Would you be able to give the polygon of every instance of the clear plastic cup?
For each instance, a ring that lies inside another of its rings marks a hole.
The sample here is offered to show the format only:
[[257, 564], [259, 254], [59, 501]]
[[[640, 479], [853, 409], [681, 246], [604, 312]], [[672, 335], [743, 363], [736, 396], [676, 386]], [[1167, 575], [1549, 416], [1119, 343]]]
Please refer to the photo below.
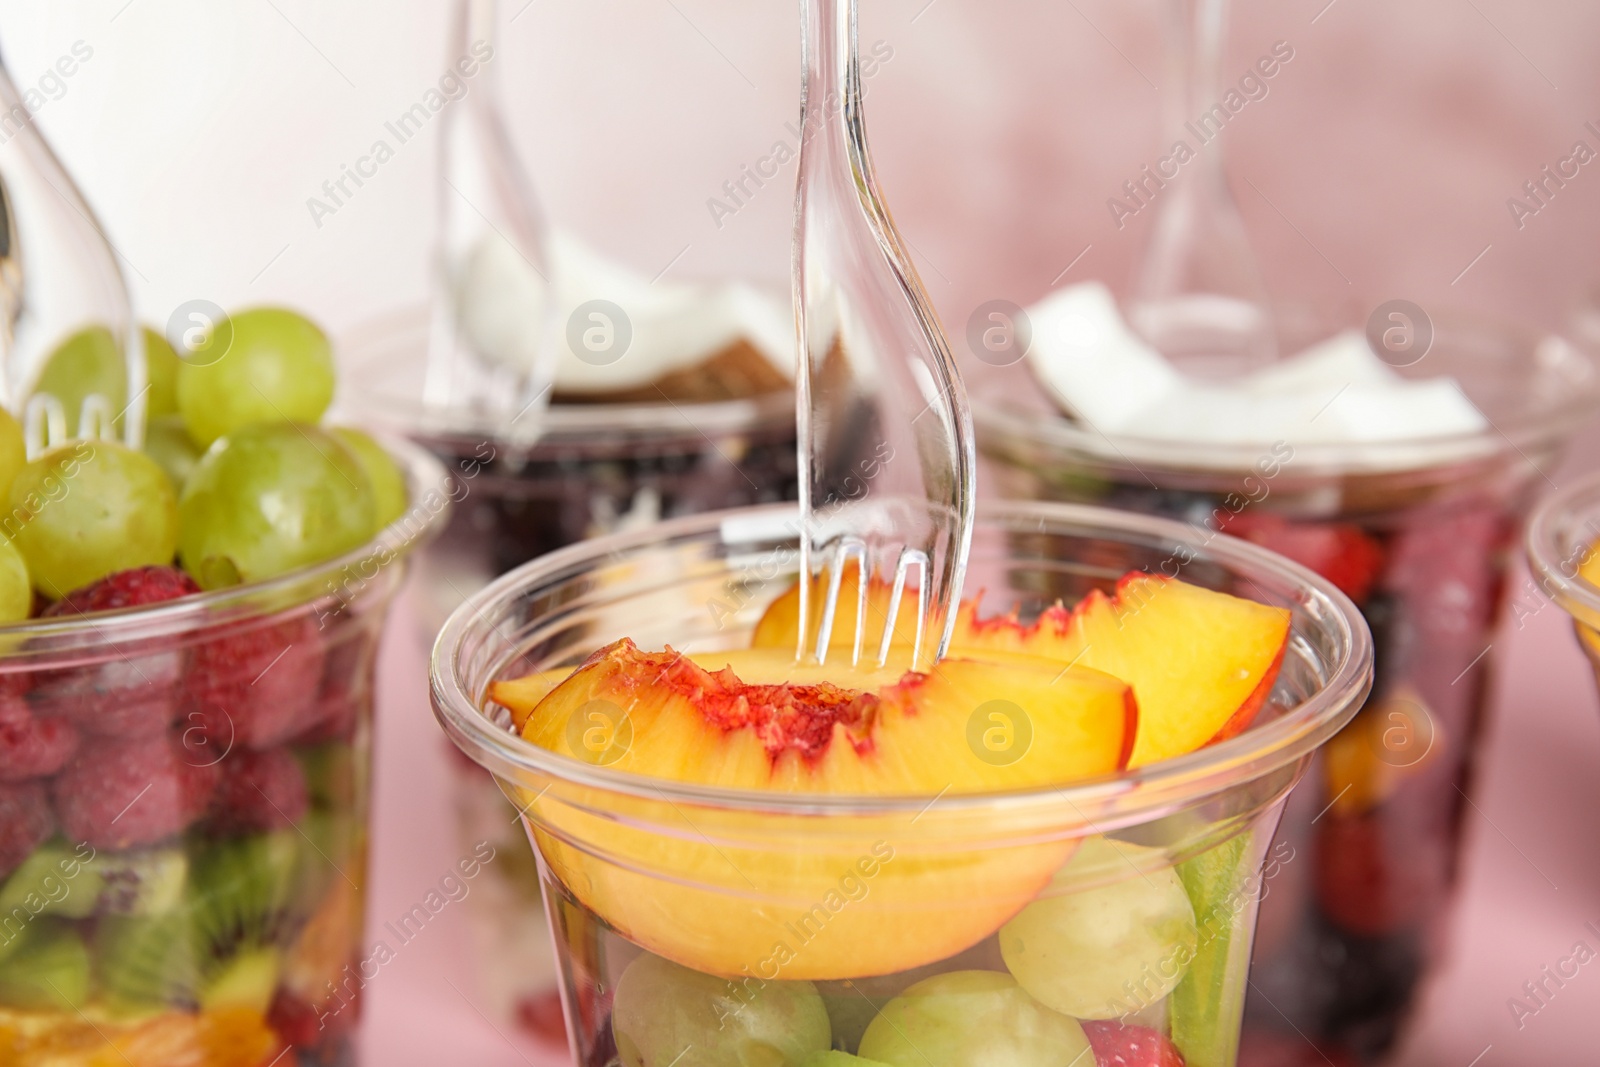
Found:
[[[1008, 503], [981, 510], [968, 589], [984, 588], [989, 609], [1018, 604], [1022, 618], [1113, 584], [1126, 570], [1175, 564], [1186, 581], [1281, 605], [1292, 611], [1292, 633], [1281, 677], [1260, 717], [1241, 735], [1188, 756], [1061, 788], [969, 796], [873, 797], [739, 792], [614, 772], [603, 753], [591, 762], [561, 757], [522, 740], [485, 697], [491, 681], [579, 663], [598, 648], [626, 635], [645, 648], [742, 648], [757, 617], [792, 582], [797, 554], [793, 508], [749, 509], [682, 520], [565, 549], [507, 574], [455, 612], [435, 646], [432, 681], [435, 712], [451, 739], [520, 802], [538, 859], [559, 958], [573, 1063], [582, 1066], [667, 1061], [693, 1043], [684, 1063], [730, 1063], [764, 1039], [771, 1062], [797, 1063], [819, 1046], [847, 1049], [906, 1020], [871, 1022], [892, 997], [918, 982], [924, 1014], [958, 1021], [967, 1007], [992, 1063], [1061, 1065], [1084, 1053], [1086, 1032], [1099, 1041], [1170, 1037], [1191, 1067], [1233, 1065], [1257, 902], [1283, 864], [1267, 850], [1286, 796], [1317, 748], [1353, 715], [1370, 686], [1370, 638], [1353, 605], [1322, 579], [1261, 549], [1226, 538], [1201, 540], [1180, 524], [1093, 508]], [[1087, 926], [1126, 934], [1069, 966], [1050, 959], [1047, 930], [1002, 946], [1002, 924], [1051, 924], [1051, 909], [1100, 916]], [[1076, 1005], [1084, 1025], [1023, 995], [1007, 971], [1028, 970], [1030, 987], [1061, 985], [1052, 1002]], [[929, 1046], [929, 1062], [978, 1062]], [[974, 741], [959, 757], [988, 758], [991, 751]], [[1044, 941], [1030, 958], [1026, 938]]]
[[[787, 391], [747, 399], [712, 403], [553, 404], [544, 417], [542, 434], [531, 447], [509, 441], [466, 415], [444, 420], [419, 408], [429, 320], [424, 308], [395, 314], [356, 333], [341, 349], [348, 363], [371, 372], [351, 375], [369, 391], [349, 398], [354, 411], [422, 444], [450, 469], [454, 510], [444, 532], [418, 555], [417, 597], [426, 638], [430, 643], [452, 610], [471, 594], [517, 565], [590, 537], [651, 525], [660, 519], [793, 499], [797, 496], [794, 399]], [[492, 1015], [544, 1040], [564, 1041], [554, 964], [538, 878], [530, 859], [485, 867], [468, 904], [483, 1001]], [[502, 856], [527, 856], [512, 810], [492, 779], [452, 747], [454, 804], [463, 849], [487, 840]]]
[[0, 1062], [22, 1066], [64, 1063], [192, 1064], [198, 1067], [254, 1067], [271, 1062], [354, 1063], [362, 987], [373, 975], [362, 948], [375, 658], [385, 617], [415, 549], [436, 531], [447, 508], [443, 467], [415, 445], [385, 441], [406, 478], [412, 507], [373, 540], [345, 556], [247, 587], [213, 591], [146, 608], [37, 620], [0, 629]]
[[1290, 440], [1226, 447], [1105, 436], [1057, 414], [1020, 364], [978, 386], [973, 408], [987, 486], [1011, 498], [1095, 503], [1183, 520], [1201, 533], [1220, 530], [1255, 541], [1316, 570], [1342, 588], [1360, 607], [1374, 635], [1377, 680], [1369, 704], [1346, 732], [1329, 745], [1285, 814], [1277, 845], [1298, 858], [1263, 907], [1243, 1062], [1276, 1066], [1303, 1052], [1367, 1064], [1383, 1062], [1400, 1041], [1427, 979], [1440, 963], [1459, 867], [1465, 793], [1478, 744], [1493, 664], [1492, 636], [1506, 601], [1506, 568], [1522, 521], [1575, 427], [1596, 408], [1597, 372], [1587, 355], [1564, 341], [1438, 316], [1426, 358], [1399, 371], [1408, 376], [1452, 375], [1491, 422], [1482, 434], [1384, 443], [1304, 446]]
[[[1579, 573], [1587, 566], [1591, 568], [1600, 542], [1600, 475], [1591, 475], [1544, 499], [1531, 518], [1525, 545], [1537, 588], [1572, 617], [1577, 640], [1600, 680], [1600, 584]], [[1538, 603], [1529, 599], [1523, 608], [1530, 613], [1538, 609]]]

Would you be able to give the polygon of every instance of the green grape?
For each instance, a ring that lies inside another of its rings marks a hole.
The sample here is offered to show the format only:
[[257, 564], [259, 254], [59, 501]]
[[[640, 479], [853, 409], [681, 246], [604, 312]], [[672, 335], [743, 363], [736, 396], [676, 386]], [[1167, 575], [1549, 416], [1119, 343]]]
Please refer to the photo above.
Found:
[[252, 583], [330, 559], [361, 546], [376, 533], [374, 493], [359, 460], [332, 435], [314, 426], [277, 422], [248, 425], [217, 441], [203, 456], [185, 483], [179, 506], [182, 526], [179, 555], [184, 568], [206, 589], [242, 582]]
[[80, 419], [83, 400], [91, 394], [103, 395], [110, 405], [110, 412], [120, 426], [120, 415], [128, 401], [125, 361], [121, 346], [112, 331], [104, 326], [96, 325], [81, 329], [62, 342], [48, 358], [33, 392], [51, 394], [62, 403], [69, 435], [82, 434]]
[[253, 423], [281, 421], [318, 422], [331, 401], [336, 377], [329, 341], [317, 326], [292, 310], [261, 308], [238, 313], [216, 327], [216, 344], [225, 350], [209, 362], [199, 359], [182, 361], [177, 373], [176, 400], [191, 437], [203, 448], [222, 436]]
[[1001, 929], [999, 940], [1005, 964], [1024, 989], [1049, 1008], [1082, 1019], [1110, 1019], [1140, 1010], [1163, 999], [1178, 984], [1196, 953], [1197, 933], [1193, 907], [1178, 875], [1152, 850], [1103, 838], [1086, 839], [1056, 881], [1063, 886], [1096, 874], [1120, 880], [1091, 889], [1048, 895], [1034, 902]]
[[24, 434], [20, 422], [4, 408], [0, 406], [0, 500], [8, 497], [11, 484], [27, 462]]
[[840, 1051], [827, 1051], [815, 1054], [804, 1062], [803, 1067], [890, 1067], [880, 1061], [869, 1060]]
[[151, 420], [146, 430], [143, 451], [161, 466], [171, 480], [176, 490], [180, 492], [203, 454], [188, 435], [181, 417], [168, 415]]
[[361, 430], [347, 427], [334, 427], [330, 430], [358, 459], [367, 473], [374, 489], [378, 527], [386, 527], [404, 514], [408, 501], [408, 495], [403, 476], [394, 461], [378, 442]]
[[1064, 1067], [1068, 1064], [1095, 1063], [1087, 1038], [1077, 1020], [1056, 1013], [1030, 997], [1009, 974], [990, 971], [956, 971], [923, 980], [886, 1005], [865, 1033], [857, 1056], [894, 1067], [985, 1067], [1003, 1064], [1007, 1067]]
[[146, 415], [150, 420], [177, 415], [176, 382], [180, 360], [170, 343], [161, 334], [145, 325], [142, 330], [146, 357], [148, 390], [146, 396]]
[[0, 520], [0, 530], [12, 538], [23, 557], [35, 589], [57, 599], [112, 572], [140, 566], [170, 564], [179, 539], [176, 491], [158, 463], [143, 454], [108, 440], [75, 441], [52, 449], [22, 467], [9, 491], [10, 512]]
[[33, 595], [31, 584], [25, 560], [13, 541], [6, 538], [0, 538], [0, 624], [15, 622], [27, 619], [31, 614]]
[[765, 1067], [801, 1067], [813, 1054], [829, 1050], [831, 1038], [827, 1013], [812, 983], [720, 978], [691, 970], [647, 953], [634, 960], [622, 974], [615, 991], [612, 1025], [619, 1056], [625, 1067], [724, 1067], [731, 1064], [761, 1065]]

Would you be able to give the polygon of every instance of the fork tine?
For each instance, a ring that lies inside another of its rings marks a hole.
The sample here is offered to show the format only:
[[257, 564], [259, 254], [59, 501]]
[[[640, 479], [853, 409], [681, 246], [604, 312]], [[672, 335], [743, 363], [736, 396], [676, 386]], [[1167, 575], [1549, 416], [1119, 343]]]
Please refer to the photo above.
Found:
[[907, 548], [902, 550], [897, 561], [887, 620], [881, 636], [877, 666], [886, 666], [897, 621], [901, 601], [911, 566], [919, 567], [918, 600], [911, 666], [914, 670], [920, 661], [925, 625], [929, 560], [927, 554], [920, 550]]
[[862, 644], [862, 631], [865, 620], [866, 599], [867, 547], [863, 539], [852, 537], [841, 538], [830, 554], [831, 560], [825, 556], [824, 567], [829, 570], [828, 586], [822, 608], [814, 654], [818, 664], [825, 663], [831, 644], [831, 637], [836, 620], [844, 573], [851, 555], [858, 556], [862, 579], [859, 584], [855, 633], [853, 645], [852, 665], [859, 661]]
[[24, 425], [26, 452], [29, 458], [33, 458], [47, 448], [62, 443], [68, 439], [64, 408], [59, 399], [50, 394], [34, 394], [27, 402], [24, 414]]

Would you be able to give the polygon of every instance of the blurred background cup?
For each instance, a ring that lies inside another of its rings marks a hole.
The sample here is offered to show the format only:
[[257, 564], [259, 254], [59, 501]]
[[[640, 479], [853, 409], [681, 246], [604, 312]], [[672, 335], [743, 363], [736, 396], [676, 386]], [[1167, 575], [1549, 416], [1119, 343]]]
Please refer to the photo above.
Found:
[[1323, 574], [1356, 602], [1374, 633], [1376, 681], [1368, 706], [1321, 752], [1318, 765], [1291, 801], [1277, 840], [1300, 860], [1263, 908], [1247, 1027], [1265, 1064], [1306, 1036], [1328, 1053], [1381, 1063], [1399, 1046], [1428, 978], [1441, 966], [1460, 864], [1462, 822], [1482, 728], [1509, 568], [1522, 519], [1557, 464], [1568, 437], [1600, 400], [1600, 371], [1578, 347], [1558, 337], [1491, 325], [1467, 316], [1428, 316], [1426, 358], [1392, 360], [1403, 375], [1453, 377], [1487, 418], [1482, 430], [1466, 436], [1310, 444], [1287, 438], [1255, 445], [1218, 445], [1103, 434], [1058, 414], [1019, 365], [1011, 382], [992, 380], [975, 399], [975, 420], [990, 490], [1020, 498], [1094, 503], [1180, 519], [1199, 531], [1249, 539]]
[[[1593, 475], [1548, 496], [1531, 516], [1525, 545], [1538, 590], [1572, 617], [1575, 636], [1600, 681], [1600, 482], [1600, 480]], [[1540, 609], [1541, 603], [1519, 603], [1519, 619]]]

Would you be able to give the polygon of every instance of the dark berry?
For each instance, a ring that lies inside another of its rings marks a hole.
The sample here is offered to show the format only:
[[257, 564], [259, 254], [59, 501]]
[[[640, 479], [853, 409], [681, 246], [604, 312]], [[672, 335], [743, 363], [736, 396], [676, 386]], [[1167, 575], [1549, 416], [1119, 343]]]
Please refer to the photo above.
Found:
[[52, 793], [58, 818], [69, 840], [88, 842], [92, 847], [118, 849], [155, 843], [182, 833], [206, 811], [220, 774], [215, 766], [195, 766], [177, 737], [164, 734], [152, 737], [117, 741], [103, 740], [84, 745], [52, 782]]
[[0, 696], [0, 782], [14, 782], [51, 775], [65, 765], [79, 745], [79, 733], [71, 724], [59, 718], [37, 716], [25, 700], [12, 696]]
[[0, 878], [8, 877], [36, 848], [53, 835], [55, 827], [45, 787], [36, 781], [12, 784], [0, 784]]
[[307, 782], [299, 761], [283, 748], [260, 751], [238, 748], [219, 763], [221, 779], [212, 799], [205, 829], [218, 836], [230, 836], [280, 829], [299, 821], [309, 807]]

